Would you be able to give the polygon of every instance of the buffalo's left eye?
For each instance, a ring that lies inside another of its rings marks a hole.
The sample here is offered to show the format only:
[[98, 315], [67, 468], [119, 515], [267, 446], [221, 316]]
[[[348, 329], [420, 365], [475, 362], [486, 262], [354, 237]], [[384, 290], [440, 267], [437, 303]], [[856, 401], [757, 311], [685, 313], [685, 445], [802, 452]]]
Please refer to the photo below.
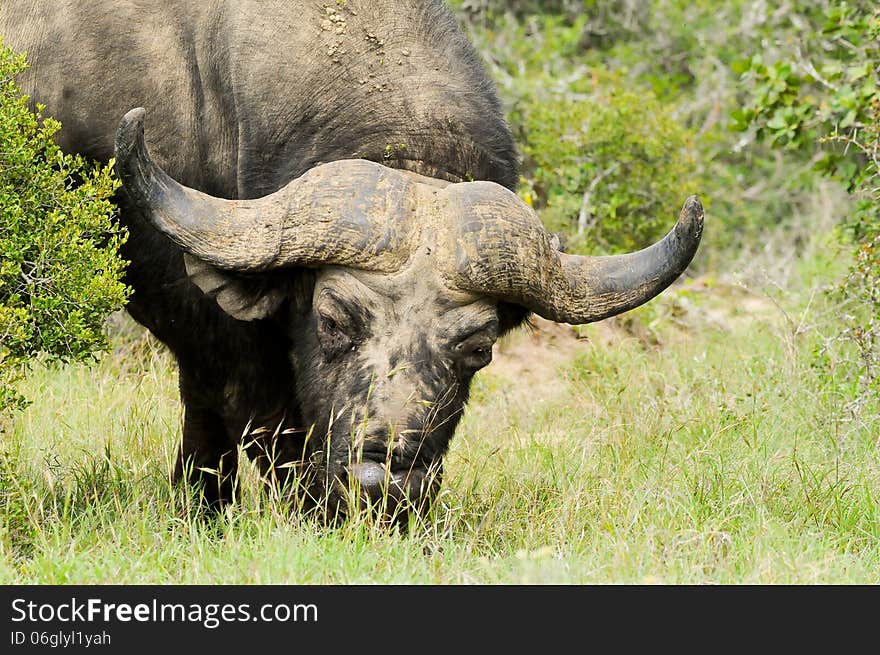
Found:
[[492, 341], [485, 339], [474, 340], [469, 339], [456, 346], [455, 350], [465, 368], [474, 371], [484, 367], [490, 363], [492, 359]]

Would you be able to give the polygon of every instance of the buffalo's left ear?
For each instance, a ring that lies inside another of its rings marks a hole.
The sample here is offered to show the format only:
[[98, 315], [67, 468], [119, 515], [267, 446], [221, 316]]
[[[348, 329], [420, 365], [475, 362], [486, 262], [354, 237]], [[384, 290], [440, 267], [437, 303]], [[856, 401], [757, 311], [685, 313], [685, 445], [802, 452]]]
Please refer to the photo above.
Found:
[[237, 320], [250, 321], [267, 318], [276, 311], [287, 296], [287, 287], [270, 273], [245, 276], [241, 274], [220, 270], [192, 255], [184, 254], [185, 265], [189, 279], [207, 295], [215, 299], [220, 307], [228, 314]]

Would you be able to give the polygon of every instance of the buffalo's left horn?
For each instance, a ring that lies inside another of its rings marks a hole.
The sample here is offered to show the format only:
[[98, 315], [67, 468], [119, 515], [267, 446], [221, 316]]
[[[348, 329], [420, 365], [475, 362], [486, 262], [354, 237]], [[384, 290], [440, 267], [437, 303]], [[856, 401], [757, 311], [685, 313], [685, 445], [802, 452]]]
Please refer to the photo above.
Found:
[[663, 239], [645, 249], [629, 254], [606, 256], [580, 256], [560, 253], [533, 210], [511, 192], [491, 183], [478, 182], [448, 187], [445, 193], [452, 212], [461, 218], [451, 247], [455, 253], [450, 283], [457, 288], [491, 295], [503, 300], [521, 305], [546, 319], [574, 324], [590, 323], [630, 310], [650, 300], [675, 281], [688, 266], [696, 252], [702, 235], [704, 212], [699, 199], [693, 195], [685, 202], [676, 225]]
[[394, 271], [410, 254], [413, 224], [399, 217], [411, 215], [414, 203], [409, 186], [394, 171], [367, 161], [351, 160], [330, 163], [313, 169], [271, 194], [257, 199], [231, 200], [217, 198], [176, 182], [153, 161], [146, 147], [144, 135], [144, 108], [130, 110], [123, 118], [116, 134], [116, 169], [128, 196], [154, 225], [187, 252], [221, 269], [254, 272], [287, 266], [345, 265], [369, 270]]

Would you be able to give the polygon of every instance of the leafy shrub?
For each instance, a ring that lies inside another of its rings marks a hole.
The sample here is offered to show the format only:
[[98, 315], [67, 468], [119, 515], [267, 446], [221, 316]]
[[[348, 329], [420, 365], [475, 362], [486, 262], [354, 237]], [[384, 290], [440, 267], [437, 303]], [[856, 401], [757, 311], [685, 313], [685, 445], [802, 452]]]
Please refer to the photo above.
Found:
[[526, 167], [525, 193], [527, 199], [545, 207], [542, 216], [548, 228], [570, 234], [569, 250], [629, 251], [644, 247], [670, 228], [685, 197], [700, 190], [694, 183], [697, 177], [694, 161], [688, 147], [688, 133], [650, 93], [628, 91], [614, 85], [600, 89], [588, 99], [578, 100], [563, 97], [552, 100], [536, 100], [523, 102], [521, 128], [525, 134], [523, 145]]
[[752, 96], [748, 105], [733, 115], [741, 130], [752, 128], [772, 145], [786, 149], [820, 152], [815, 162], [819, 171], [842, 182], [858, 201], [857, 211], [846, 225], [857, 239], [873, 238], [880, 226], [880, 199], [877, 145], [880, 114], [880, 11], [873, 3], [861, 2], [851, 3], [819, 2], [799, 16], [805, 29], [789, 38], [786, 51], [796, 53], [795, 57], [781, 57], [769, 62], [759, 53], [738, 65]]
[[782, 36], [787, 39], [780, 51], [790, 54], [769, 59], [759, 54], [740, 64], [743, 80], [751, 94], [749, 103], [734, 116], [741, 130], [751, 129], [776, 148], [810, 153], [821, 173], [842, 183], [854, 200], [852, 213], [843, 222], [844, 231], [855, 243], [854, 261], [839, 293], [848, 303], [846, 336], [860, 351], [858, 377], [869, 386], [880, 382], [880, 261], [880, 11], [874, 2], [834, 2], [826, 0], [810, 4], [798, 14], [799, 32]]
[[123, 304], [128, 290], [120, 280], [124, 265], [117, 252], [126, 235], [112, 220], [114, 209], [111, 198], [118, 185], [110, 165], [98, 168], [79, 157], [62, 153], [52, 137], [61, 127], [57, 121], [30, 111], [14, 77], [26, 68], [25, 58], [0, 43], [0, 412], [25, 404], [13, 386], [35, 357], [50, 362], [86, 361], [108, 346], [103, 326], [106, 315]]
[[661, 101], [651, 89], [631, 84], [621, 75], [592, 64], [585, 54], [582, 38], [588, 15], [573, 18], [565, 12], [517, 19], [513, 14], [495, 20], [493, 29], [473, 35], [495, 67], [494, 74], [508, 108], [508, 116], [523, 155], [521, 196], [538, 210], [548, 228], [562, 235], [568, 252], [610, 252], [635, 250], [657, 239], [670, 228], [686, 196], [701, 191], [701, 179], [695, 161], [691, 131], [674, 117], [674, 107]]
[[[709, 211], [711, 229], [706, 230], [696, 266], [725, 267], [734, 262], [741, 263], [773, 244], [781, 248], [805, 246], [816, 232], [812, 219], [826, 209], [818, 210], [817, 198], [826, 193], [820, 174], [810, 167], [810, 153], [778, 149], [758, 137], [752, 127], [745, 132], [731, 130], [731, 115], [749, 102], [749, 89], [742, 82], [738, 63], [760, 51], [768, 60], [793, 52], [787, 41], [801, 34], [803, 6], [816, 7], [817, 3], [777, 6], [752, 0], [665, 0], [659, 3], [630, 0], [459, 0], [452, 3], [499, 85], [523, 153], [531, 151], [527, 130], [523, 128], [523, 105], [547, 98], [551, 122], [553, 106], [568, 107], [562, 100], [604, 103], [603, 97], [616, 97], [622, 107], [635, 95], [646, 109], [641, 115], [668, 127], [677, 145], [669, 144], [668, 153], [680, 172], [669, 174], [671, 166], [644, 158], [646, 171], [652, 164], [669, 185], [656, 181], [670, 196], [698, 191]], [[549, 200], [545, 211], [539, 192], [536, 201], [542, 215], [556, 230], [562, 225]], [[569, 228], [577, 224], [575, 208], [582, 194], [574, 190], [566, 200]], [[603, 202], [610, 188], [601, 183], [595, 190], [593, 201]], [[534, 163], [525, 159], [526, 182], [533, 178]], [[635, 121], [626, 128], [647, 130], [646, 124], [629, 115]], [[580, 139], [587, 149], [593, 144], [590, 137]], [[682, 187], [682, 170], [690, 182]], [[624, 156], [629, 144], [620, 141]], [[569, 126], [562, 138], [576, 130]]]

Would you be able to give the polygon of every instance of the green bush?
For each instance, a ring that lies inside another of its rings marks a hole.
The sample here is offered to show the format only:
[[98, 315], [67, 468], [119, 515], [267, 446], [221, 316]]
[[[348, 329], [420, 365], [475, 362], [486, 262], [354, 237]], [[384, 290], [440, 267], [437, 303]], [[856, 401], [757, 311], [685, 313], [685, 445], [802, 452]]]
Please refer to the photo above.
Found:
[[874, 2], [842, 2], [823, 0], [811, 4], [796, 15], [801, 31], [781, 37], [784, 55], [771, 58], [757, 54], [739, 64], [744, 85], [750, 90], [750, 100], [734, 117], [740, 130], [752, 130], [777, 149], [810, 154], [819, 173], [841, 182], [853, 198], [853, 208], [842, 224], [845, 234], [856, 245], [850, 272], [837, 294], [847, 303], [845, 336], [859, 351], [857, 378], [868, 387], [880, 387], [880, 11]]
[[670, 228], [685, 198], [699, 191], [696, 167], [691, 154], [688, 131], [671, 117], [667, 109], [649, 92], [628, 91], [615, 84], [608, 84], [582, 100], [563, 96], [550, 99], [526, 99], [520, 107], [521, 128], [524, 133], [525, 178], [523, 192], [527, 200], [543, 208], [542, 219], [550, 229], [569, 235], [567, 249], [577, 251], [631, 251], [646, 246]]
[[103, 323], [110, 312], [122, 306], [128, 292], [121, 280], [124, 264], [117, 252], [126, 235], [112, 220], [115, 211], [111, 199], [118, 185], [110, 165], [98, 168], [79, 157], [62, 153], [52, 137], [61, 127], [57, 121], [30, 111], [14, 77], [26, 68], [25, 58], [0, 43], [0, 413], [25, 404], [13, 385], [37, 357], [47, 362], [87, 361], [108, 346]]
[[475, 30], [473, 36], [493, 66], [523, 158], [520, 195], [537, 209], [548, 228], [562, 235], [566, 250], [579, 253], [628, 251], [640, 248], [657, 239], [671, 227], [686, 196], [702, 191], [702, 179], [696, 164], [692, 132], [674, 116], [675, 107], [660, 100], [651, 88], [628, 83], [624, 76], [593, 64], [583, 45], [583, 34], [590, 19], [586, 14], [573, 18], [565, 12], [559, 14], [535, 15], [520, 19], [511, 14], [495, 19], [491, 28]]
[[754, 129], [760, 137], [775, 147], [814, 154], [818, 170], [844, 184], [857, 200], [857, 210], [845, 224], [858, 241], [874, 238], [880, 228], [880, 172], [878, 168], [878, 121], [880, 117], [880, 9], [868, 2], [843, 3], [824, 1], [812, 5], [797, 17], [805, 30], [787, 37], [785, 51], [795, 55], [768, 60], [759, 53], [736, 65], [750, 94], [748, 105], [733, 114], [740, 130]]
[[[810, 153], [776, 149], [752, 131], [731, 131], [732, 115], [748, 103], [749, 89], [742, 82], [738, 63], [759, 51], [768, 59], [792, 53], [789, 41], [801, 34], [803, 5], [780, 7], [751, 0], [666, 0], [659, 2], [624, 0], [460, 0], [451, 2], [496, 79], [525, 157], [526, 181], [534, 181], [533, 138], [544, 132], [568, 138], [578, 129], [572, 124], [562, 131], [553, 125], [552, 107], [558, 106], [567, 111], [572, 103], [584, 102], [583, 112], [605, 109], [610, 116], [609, 132], [636, 130], [630, 141], [618, 141], [623, 159], [638, 141], [651, 140], [651, 122], [669, 130], [666, 152], [671, 166], [661, 157], [653, 161], [653, 151], [640, 160], [647, 172], [653, 165], [659, 176], [652, 191], [661, 193], [653, 211], [667, 212], [682, 201], [681, 193], [699, 192], [707, 207], [711, 228], [706, 231], [696, 266], [702, 268], [735, 265], [771, 245], [803, 247], [814, 233], [817, 198], [823, 195], [821, 175], [810, 167]], [[566, 212], [570, 232], [582, 193], [571, 191], [568, 198], [548, 199], [544, 210], [539, 187], [536, 205], [549, 225], [559, 230]], [[546, 131], [524, 123], [526, 106], [549, 100]], [[612, 248], [625, 247], [611, 235], [591, 235], [576, 247], [608, 250], [608, 244], [587, 242], [595, 238], [610, 240]], [[592, 195], [594, 202], [606, 202], [606, 193], [613, 192], [602, 180]], [[642, 214], [625, 212], [628, 218], [618, 224], [624, 229], [640, 224]], [[581, 147], [594, 147], [593, 135], [579, 135]], [[648, 220], [668, 221], [671, 217], [651, 213]], [[642, 235], [623, 241], [635, 243], [652, 230], [646, 226]], [[600, 140], [599, 147], [613, 148], [616, 142]], [[620, 111], [602, 105], [610, 97]], [[616, 117], [630, 122], [615, 126]], [[561, 170], [561, 186], [568, 171]]]

